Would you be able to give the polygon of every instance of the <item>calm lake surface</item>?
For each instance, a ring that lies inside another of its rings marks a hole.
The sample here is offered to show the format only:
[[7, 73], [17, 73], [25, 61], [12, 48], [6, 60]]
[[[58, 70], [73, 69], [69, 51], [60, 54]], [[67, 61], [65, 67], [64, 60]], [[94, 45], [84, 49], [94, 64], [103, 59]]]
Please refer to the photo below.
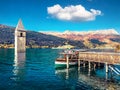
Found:
[[[107, 90], [120, 90], [120, 76], [115, 76], [112, 81], [108, 82], [105, 79], [105, 73], [104, 68], [102, 69], [99, 68], [90, 72], [89, 73], [87, 68], [86, 68], [80, 67], [82, 68], [73, 67], [68, 70], [69, 69], [55, 69], [55, 59], [59, 56], [59, 52], [61, 52], [61, 50], [49, 49], [27, 49], [25, 55], [24, 53], [15, 55], [14, 53], [14, 49], [0, 49], [0, 90]], [[118, 66], [117, 66], [118, 68], [120, 67]]]

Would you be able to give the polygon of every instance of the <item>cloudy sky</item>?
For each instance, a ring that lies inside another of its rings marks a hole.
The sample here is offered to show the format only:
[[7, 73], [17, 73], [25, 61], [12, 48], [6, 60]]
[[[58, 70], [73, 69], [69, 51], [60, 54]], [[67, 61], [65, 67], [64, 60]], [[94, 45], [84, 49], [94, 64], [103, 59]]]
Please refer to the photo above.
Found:
[[16, 26], [17, 23], [19, 18], [21, 18], [23, 22], [25, 29], [29, 30], [40, 31], [57, 31], [62, 32], [66, 30], [77, 31], [97, 30], [102, 29], [108, 29], [113, 28], [120, 32], [120, 0], [0, 0], [0, 24], [3, 24], [12, 26]]

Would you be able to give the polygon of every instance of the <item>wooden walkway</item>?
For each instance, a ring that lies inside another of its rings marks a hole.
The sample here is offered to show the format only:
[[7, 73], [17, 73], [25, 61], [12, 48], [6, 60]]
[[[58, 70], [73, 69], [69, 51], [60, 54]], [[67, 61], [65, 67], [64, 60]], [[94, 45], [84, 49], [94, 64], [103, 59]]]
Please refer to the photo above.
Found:
[[[112, 77], [113, 73], [113, 71], [115, 75], [119, 75], [120, 77], [120, 72], [119, 68], [115, 67], [116, 65], [120, 65], [120, 53], [110, 52], [99, 52], [83, 51], [76, 51], [78, 52], [73, 52], [69, 53], [71, 52], [67, 53], [67, 52], [61, 54], [65, 55], [66, 59], [66, 68], [69, 69], [69, 63], [71, 59], [74, 60], [76, 60], [78, 63], [78, 67], [81, 67], [81, 65], [84, 67], [86, 67], [87, 64], [88, 68], [88, 72], [90, 73], [92, 67], [95, 71], [96, 66], [97, 67], [99, 67], [104, 65], [106, 74], [106, 81], [108, 78], [108, 73], [110, 72]], [[77, 57], [75, 59], [70, 57], [75, 56]]]
[[120, 53], [116, 53], [104, 52], [79, 52], [79, 60], [81, 60], [91, 62], [105, 63], [110, 64], [116, 64], [120, 65]]

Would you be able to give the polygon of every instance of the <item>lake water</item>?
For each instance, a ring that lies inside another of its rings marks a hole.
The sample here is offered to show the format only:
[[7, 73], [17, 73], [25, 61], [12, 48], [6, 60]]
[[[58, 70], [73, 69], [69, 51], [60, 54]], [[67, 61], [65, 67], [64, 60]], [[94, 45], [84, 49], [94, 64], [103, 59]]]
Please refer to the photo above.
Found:
[[59, 56], [59, 52], [62, 50], [44, 49], [28, 49], [26, 50], [26, 54], [23, 53], [15, 55], [14, 53], [14, 49], [0, 49], [0, 90], [106, 90], [104, 89], [113, 90], [120, 90], [120, 76], [115, 76], [112, 82], [107, 82], [105, 79], [105, 73], [104, 68], [102, 69], [99, 68], [90, 72], [89, 73], [87, 68], [80, 67], [82, 68], [73, 67], [68, 70], [69, 69], [55, 69], [55, 59]]

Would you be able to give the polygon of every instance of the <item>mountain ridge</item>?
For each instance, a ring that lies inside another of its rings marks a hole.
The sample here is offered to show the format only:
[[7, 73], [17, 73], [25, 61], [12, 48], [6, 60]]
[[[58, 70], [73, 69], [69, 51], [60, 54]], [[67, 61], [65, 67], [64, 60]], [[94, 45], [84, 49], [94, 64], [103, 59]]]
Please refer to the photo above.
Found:
[[93, 34], [97, 34], [110, 35], [119, 35], [119, 33], [114, 29], [102, 29], [104, 30], [100, 30], [88, 31], [73, 31], [67, 30], [63, 32], [44, 32], [42, 31], [41, 33], [53, 35], [60, 35], [64, 34], [71, 35], [69, 34], [80, 35]]
[[[97, 35], [96, 33], [92, 34], [90, 33], [82, 35], [80, 34], [76, 34], [70, 33], [70, 34], [66, 32], [63, 34], [58, 34], [57, 36], [53, 35], [49, 35], [47, 32], [47, 34], [39, 32], [32, 31], [26, 30], [26, 35], [27, 35], [26, 37], [27, 39], [26, 43], [28, 47], [36, 48], [37, 47], [49, 47], [47, 48], [57, 47], [61, 46], [66, 45], [66, 42], [70, 45], [81, 48], [113, 48], [117, 45], [120, 44], [120, 35], [114, 31], [112, 28], [112, 33], [114, 33], [115, 34], [110, 34], [111, 32], [109, 34], [102, 34], [97, 32]], [[11, 45], [11, 43], [13, 48], [14, 46], [14, 35], [15, 27], [14, 27], [3, 25], [0, 24], [0, 46], [3, 45], [3, 46], [7, 45]]]
[[71, 40], [79, 41], [82, 41], [85, 46], [89, 48], [105, 48], [103, 47], [108, 48], [113, 48], [117, 45], [120, 44], [120, 34], [114, 29], [103, 29], [105, 30], [90, 31], [85, 32], [71, 31], [68, 30], [64, 32], [41, 32], [48, 35], [58, 36], [57, 37], [68, 39]]
[[[65, 41], [66, 43], [67, 41], [72, 45], [78, 47], [85, 47], [81, 41], [77, 41], [69, 40], [62, 38], [50, 35], [48, 35], [34, 31], [32, 31], [26, 30], [26, 36], [27, 40], [26, 38], [26, 43], [28, 47], [49, 47], [47, 48], [51, 47], [55, 47], [65, 45]], [[0, 44], [4, 45], [8, 45], [12, 44], [12, 47], [14, 47], [14, 35], [15, 27], [13, 27], [5, 25], [0, 24]]]

